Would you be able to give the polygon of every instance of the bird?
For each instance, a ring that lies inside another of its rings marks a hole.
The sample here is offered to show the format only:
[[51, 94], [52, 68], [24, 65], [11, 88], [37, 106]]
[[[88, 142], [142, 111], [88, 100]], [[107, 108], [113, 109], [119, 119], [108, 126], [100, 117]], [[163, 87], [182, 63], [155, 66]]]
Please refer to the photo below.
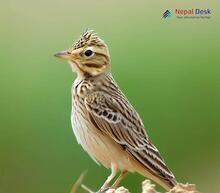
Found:
[[[78, 142], [94, 161], [111, 170], [111, 172], [99, 190], [101, 192], [109, 188], [116, 188], [128, 172], [136, 172], [145, 177], [154, 181], [167, 190], [169, 190], [177, 184], [175, 177], [171, 171], [166, 165], [158, 150], [150, 140], [143, 123], [139, 115], [123, 93], [114, 79], [111, 72], [111, 60], [109, 50], [107, 45], [97, 34], [94, 30], [86, 29], [69, 49], [56, 53], [55, 56], [68, 61], [72, 70], [77, 76], [72, 85], [71, 92], [72, 103], [71, 120], [72, 128]], [[113, 179], [120, 173], [116, 179]]]

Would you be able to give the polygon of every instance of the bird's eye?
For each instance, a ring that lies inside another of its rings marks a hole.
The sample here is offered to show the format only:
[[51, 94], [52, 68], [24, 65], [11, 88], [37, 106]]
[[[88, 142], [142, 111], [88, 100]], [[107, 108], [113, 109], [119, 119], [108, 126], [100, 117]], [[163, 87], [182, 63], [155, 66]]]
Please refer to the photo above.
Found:
[[90, 57], [94, 55], [94, 53], [91, 49], [87, 49], [84, 53], [84, 54], [86, 57]]

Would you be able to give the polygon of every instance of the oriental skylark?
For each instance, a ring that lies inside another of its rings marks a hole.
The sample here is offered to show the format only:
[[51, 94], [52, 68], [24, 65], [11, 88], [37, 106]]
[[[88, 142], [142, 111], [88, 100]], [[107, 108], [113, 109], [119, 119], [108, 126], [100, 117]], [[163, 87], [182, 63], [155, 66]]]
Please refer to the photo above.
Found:
[[[72, 106], [71, 121], [74, 133], [77, 139], [78, 143], [82, 145], [83, 149], [97, 162], [99, 162], [107, 168], [111, 168], [111, 173], [102, 186], [100, 192], [109, 187], [115, 188], [127, 173], [129, 171], [135, 171], [155, 181], [168, 190], [175, 186], [176, 182], [175, 178], [171, 171], [167, 167], [158, 150], [150, 141], [140, 117], [122, 92], [113, 78], [111, 72], [111, 62], [108, 47], [92, 30], [86, 30], [69, 50], [54, 54], [58, 57], [68, 61], [73, 71], [77, 73], [77, 77], [72, 86]], [[110, 184], [119, 170], [121, 173], [111, 186]]]

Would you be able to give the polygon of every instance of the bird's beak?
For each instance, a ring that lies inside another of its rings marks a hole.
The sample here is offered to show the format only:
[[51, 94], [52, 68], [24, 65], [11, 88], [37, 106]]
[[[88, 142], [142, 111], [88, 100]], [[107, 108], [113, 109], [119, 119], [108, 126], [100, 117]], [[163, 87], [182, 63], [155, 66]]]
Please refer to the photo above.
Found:
[[71, 52], [67, 51], [63, 51], [59, 52], [53, 55], [55, 56], [62, 59], [69, 60], [72, 58]]
[[80, 53], [83, 51], [83, 48], [78, 48], [80, 49], [72, 50], [68, 50], [59, 52], [53, 55], [59, 58], [61, 58], [67, 60], [74, 60], [78, 58], [79, 58]]

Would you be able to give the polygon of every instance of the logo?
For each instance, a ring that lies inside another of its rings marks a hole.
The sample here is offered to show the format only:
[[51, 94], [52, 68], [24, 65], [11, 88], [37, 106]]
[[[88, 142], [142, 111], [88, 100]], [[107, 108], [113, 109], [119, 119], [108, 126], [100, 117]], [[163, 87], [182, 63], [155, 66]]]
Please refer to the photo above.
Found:
[[175, 9], [175, 14], [178, 15], [211, 15], [211, 9], [200, 9], [196, 8], [198, 9]]
[[168, 18], [172, 16], [172, 14], [170, 10], [166, 10], [163, 14], [162, 18], [165, 18], [163, 19]]
[[210, 19], [212, 15], [212, 10], [208, 8], [203, 9], [197, 8], [193, 8], [187, 9], [175, 8], [177, 9], [169, 10], [171, 9], [165, 11], [162, 16], [163, 19], [170, 18], [172, 15], [172, 18], [181, 19]]

